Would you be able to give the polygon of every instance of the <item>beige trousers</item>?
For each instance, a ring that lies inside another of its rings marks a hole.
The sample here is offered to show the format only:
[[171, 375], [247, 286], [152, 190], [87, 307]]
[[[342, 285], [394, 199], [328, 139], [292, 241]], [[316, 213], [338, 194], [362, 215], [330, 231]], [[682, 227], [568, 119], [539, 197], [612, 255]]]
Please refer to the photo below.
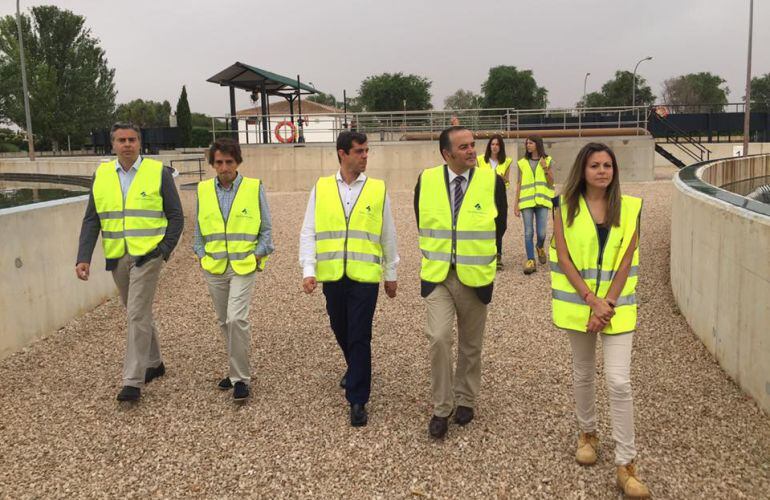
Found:
[[[636, 457], [634, 430], [633, 403], [630, 376], [630, 368], [633, 333], [611, 335], [601, 334], [603, 352], [605, 377], [608, 389], [612, 427], [612, 436], [615, 443], [615, 465], [626, 465]], [[596, 334], [568, 332], [573, 354], [573, 384], [578, 424], [582, 432], [592, 432], [596, 430], [595, 388], [596, 358]]]
[[127, 343], [123, 373], [123, 386], [141, 387], [144, 383], [145, 372], [148, 367], [157, 367], [162, 362], [158, 340], [158, 333], [153, 320], [152, 306], [158, 283], [161, 269], [164, 261], [161, 256], [146, 262], [140, 267], [136, 267], [134, 258], [126, 255], [118, 260], [117, 266], [112, 272], [114, 281], [118, 288], [121, 300], [127, 311]]
[[[434, 415], [441, 417], [449, 416], [456, 405], [473, 408], [480, 389], [481, 373], [481, 358], [483, 335], [487, 314], [487, 306], [481, 302], [473, 288], [463, 285], [459, 280], [454, 269], [450, 271], [444, 282], [438, 285], [425, 300], [427, 307], [427, 322], [425, 331], [430, 343], [430, 352], [432, 381], [431, 385]], [[452, 346], [455, 317], [457, 317], [458, 337], [458, 358], [453, 378]]]
[[203, 271], [214, 306], [218, 322], [227, 350], [229, 361], [229, 369], [228, 376], [233, 384], [240, 381], [248, 384], [250, 380], [250, 365], [249, 361], [250, 339], [249, 309], [255, 280], [256, 271], [246, 275], [237, 275], [229, 264], [225, 273], [218, 275]]

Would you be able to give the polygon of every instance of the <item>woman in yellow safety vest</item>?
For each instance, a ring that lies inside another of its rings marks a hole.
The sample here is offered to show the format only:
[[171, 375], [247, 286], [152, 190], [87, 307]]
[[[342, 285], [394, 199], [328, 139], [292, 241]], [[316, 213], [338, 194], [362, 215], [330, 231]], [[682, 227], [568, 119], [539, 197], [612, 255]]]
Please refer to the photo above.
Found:
[[[490, 168], [505, 181], [506, 189], [509, 185], [510, 167], [513, 158], [507, 157], [503, 137], [499, 134], [494, 134], [490, 139], [486, 147], [485, 153], [477, 157], [477, 166], [485, 168]], [[499, 232], [496, 237], [497, 257], [497, 269], [503, 269], [502, 258], [502, 241], [505, 231]]]
[[552, 291], [552, 311], [554, 324], [568, 333], [573, 359], [573, 386], [579, 430], [576, 457], [580, 465], [596, 464], [599, 441], [596, 431], [595, 402], [595, 356], [597, 335], [602, 339], [605, 377], [608, 387], [618, 486], [630, 497], [647, 498], [650, 490], [636, 477], [634, 461], [636, 454], [634, 438], [633, 404], [630, 380], [630, 367], [633, 333], [636, 329], [637, 303], [635, 292], [638, 275], [638, 244], [642, 199], [621, 194], [617, 161], [611, 149], [604, 144], [590, 143], [581, 149], [570, 172], [554, 214], [554, 233], [550, 248]]
[[[524, 266], [524, 274], [530, 274], [536, 271], [535, 254], [536, 250], [540, 264], [546, 264], [547, 258], [544, 248], [547, 226], [548, 211], [552, 208], [552, 200], [554, 196], [553, 159], [545, 153], [542, 137], [530, 136], [525, 141], [525, 156], [517, 161], [518, 171], [517, 184], [514, 199], [514, 214], [518, 217], [522, 216], [524, 224], [524, 236], [527, 259]], [[533, 247], [532, 239], [536, 231], [537, 237], [536, 249]]]

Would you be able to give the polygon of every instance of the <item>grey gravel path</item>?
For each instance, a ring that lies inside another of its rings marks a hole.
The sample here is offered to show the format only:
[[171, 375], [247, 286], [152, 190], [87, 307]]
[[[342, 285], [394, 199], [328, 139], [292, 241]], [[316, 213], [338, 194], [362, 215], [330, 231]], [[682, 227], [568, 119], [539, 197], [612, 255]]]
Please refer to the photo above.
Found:
[[[527, 278], [520, 271], [523, 255], [521, 220], [513, 218], [506, 238], [505, 269], [497, 279], [484, 346], [482, 391], [475, 421], [464, 430], [452, 425], [445, 443], [431, 442], [426, 429], [431, 414], [427, 342], [423, 334], [424, 308], [419, 295], [417, 239], [409, 192], [392, 193], [402, 259], [398, 298], [389, 300], [381, 293], [374, 326], [374, 379], [368, 427], [349, 428], [343, 392], [336, 386], [344, 364], [330, 331], [320, 291], [309, 297], [301, 293], [296, 243], [307, 196], [304, 192], [270, 194], [278, 250], [257, 282], [252, 311], [253, 399], [241, 408], [214, 387], [227, 365], [211, 304], [190, 248], [191, 230], [164, 271], [155, 308], [168, 374], [148, 386], [138, 407], [120, 407], [114, 399], [119, 388], [125, 325], [120, 303], [113, 299], [0, 364], [0, 498], [105, 497], [145, 497], [488, 498], [616, 498], [606, 391], [599, 384], [598, 403], [603, 450], [598, 465], [583, 469], [573, 461], [575, 434], [568, 342], [550, 323], [549, 278], [542, 270]], [[669, 285], [670, 181], [626, 185], [627, 193], [645, 196], [642, 227], [639, 331], [635, 340], [633, 367], [637, 441], [641, 473], [656, 498], [768, 498], [770, 490], [770, 419], [727, 378], [678, 313]]]

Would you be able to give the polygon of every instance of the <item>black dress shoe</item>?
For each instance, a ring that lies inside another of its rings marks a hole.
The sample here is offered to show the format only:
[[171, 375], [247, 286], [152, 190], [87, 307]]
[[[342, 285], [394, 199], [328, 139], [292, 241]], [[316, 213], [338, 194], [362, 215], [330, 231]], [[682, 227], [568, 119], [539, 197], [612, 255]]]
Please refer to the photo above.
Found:
[[346, 372], [340, 380], [339, 385], [341, 388], [345, 389], [347, 384], [347, 374]]
[[356, 427], [365, 426], [368, 421], [368, 415], [364, 404], [350, 404], [350, 418], [351, 426]]
[[233, 388], [233, 385], [229, 377], [226, 377], [221, 380], [220, 381], [217, 386], [220, 390], [228, 390]]
[[140, 394], [141, 392], [139, 388], [130, 386], [123, 386], [123, 387], [117, 396], [117, 401], [138, 401], [140, 398]]
[[458, 425], [462, 426], [466, 425], [472, 421], [474, 417], [474, 412], [473, 408], [462, 406], [457, 406], [455, 413], [455, 421]]
[[433, 438], [439, 439], [443, 438], [446, 434], [448, 429], [448, 417], [439, 417], [434, 415], [431, 419], [428, 427], [429, 433]]
[[246, 400], [249, 396], [249, 390], [248, 385], [243, 382], [239, 381], [234, 384], [233, 400], [237, 402], [242, 402]]
[[151, 367], [147, 368], [145, 375], [145, 384], [149, 383], [154, 379], [163, 376], [166, 372], [165, 368], [164, 363], [161, 362], [157, 367]]

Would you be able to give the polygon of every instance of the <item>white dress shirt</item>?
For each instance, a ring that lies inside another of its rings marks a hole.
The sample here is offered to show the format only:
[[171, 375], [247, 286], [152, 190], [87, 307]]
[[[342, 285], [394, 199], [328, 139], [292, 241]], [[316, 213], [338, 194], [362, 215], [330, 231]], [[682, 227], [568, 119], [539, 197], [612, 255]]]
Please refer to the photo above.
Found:
[[[303, 270], [303, 278], [316, 276], [315, 215], [315, 185], [310, 193], [303, 224], [300, 234], [299, 249], [299, 263]], [[395, 226], [390, 207], [389, 197], [386, 192], [384, 205], [381, 238], [381, 244], [383, 252], [383, 275], [385, 281], [397, 281], [396, 268], [399, 262]], [[363, 173], [350, 185], [344, 182], [339, 170], [336, 175], [337, 186], [347, 220], [360, 194], [367, 176]]]

